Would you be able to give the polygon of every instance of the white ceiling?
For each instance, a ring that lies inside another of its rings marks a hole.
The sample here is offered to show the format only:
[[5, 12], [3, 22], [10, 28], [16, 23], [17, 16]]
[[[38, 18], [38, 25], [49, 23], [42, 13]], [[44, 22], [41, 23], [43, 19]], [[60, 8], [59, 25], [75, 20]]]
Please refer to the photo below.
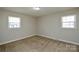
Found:
[[32, 9], [34, 8], [30, 7], [3, 7], [2, 9], [15, 12], [23, 13], [27, 15], [33, 16], [37, 17], [35, 16], [42, 16], [46, 15], [57, 12], [67, 10], [75, 8], [73, 7], [40, 7], [40, 10], [38, 11]]

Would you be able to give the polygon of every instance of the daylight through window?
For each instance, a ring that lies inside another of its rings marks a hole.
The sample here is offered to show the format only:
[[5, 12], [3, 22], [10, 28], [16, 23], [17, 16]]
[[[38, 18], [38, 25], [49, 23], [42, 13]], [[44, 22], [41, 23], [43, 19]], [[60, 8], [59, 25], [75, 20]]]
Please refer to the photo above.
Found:
[[62, 17], [62, 28], [75, 28], [76, 16], [74, 15], [70, 15], [72, 16], [66, 16]]
[[8, 20], [9, 26], [8, 24], [9, 28], [20, 28], [20, 17], [14, 17], [10, 16], [9, 15]]

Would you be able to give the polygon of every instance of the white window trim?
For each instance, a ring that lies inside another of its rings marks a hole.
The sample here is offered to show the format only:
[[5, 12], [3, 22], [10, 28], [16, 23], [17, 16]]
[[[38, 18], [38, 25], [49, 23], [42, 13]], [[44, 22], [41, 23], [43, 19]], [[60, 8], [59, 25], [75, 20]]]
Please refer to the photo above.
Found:
[[[21, 18], [16, 16], [8, 16], [8, 28], [12, 29], [21, 28]], [[9, 17], [12, 17], [19, 18], [20, 23], [19, 21], [19, 27], [15, 27], [11, 28], [10, 25], [9, 21]]]
[[[67, 16], [62, 16], [61, 19], [61, 27], [64, 29], [73, 29], [77, 28], [76, 24], [77, 26], [76, 21], [76, 15], [65, 15]], [[67, 17], [68, 16], [74, 16], [74, 28], [70, 28], [62, 27], [63, 22], [62, 21], [62, 17]]]

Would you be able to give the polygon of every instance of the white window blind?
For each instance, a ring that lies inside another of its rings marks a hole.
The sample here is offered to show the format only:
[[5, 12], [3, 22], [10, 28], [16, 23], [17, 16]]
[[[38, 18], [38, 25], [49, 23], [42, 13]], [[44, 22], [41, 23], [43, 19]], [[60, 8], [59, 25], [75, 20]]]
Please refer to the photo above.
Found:
[[62, 17], [62, 28], [75, 28], [76, 16], [74, 15], [70, 15], [72, 16], [66, 16]]
[[10, 16], [9, 15], [8, 20], [9, 26], [8, 24], [9, 28], [20, 28], [20, 17], [14, 17]]

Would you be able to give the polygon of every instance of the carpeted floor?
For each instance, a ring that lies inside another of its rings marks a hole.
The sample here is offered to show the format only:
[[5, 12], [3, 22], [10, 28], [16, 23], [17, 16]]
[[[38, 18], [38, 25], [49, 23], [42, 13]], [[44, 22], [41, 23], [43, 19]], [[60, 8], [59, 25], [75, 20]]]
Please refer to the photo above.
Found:
[[0, 47], [0, 51], [7, 52], [77, 52], [78, 50], [78, 46], [76, 45], [67, 43], [54, 40], [43, 37], [39, 36], [36, 36], [28, 38], [22, 40], [16, 41], [11, 43], [5, 44], [1, 46]]

